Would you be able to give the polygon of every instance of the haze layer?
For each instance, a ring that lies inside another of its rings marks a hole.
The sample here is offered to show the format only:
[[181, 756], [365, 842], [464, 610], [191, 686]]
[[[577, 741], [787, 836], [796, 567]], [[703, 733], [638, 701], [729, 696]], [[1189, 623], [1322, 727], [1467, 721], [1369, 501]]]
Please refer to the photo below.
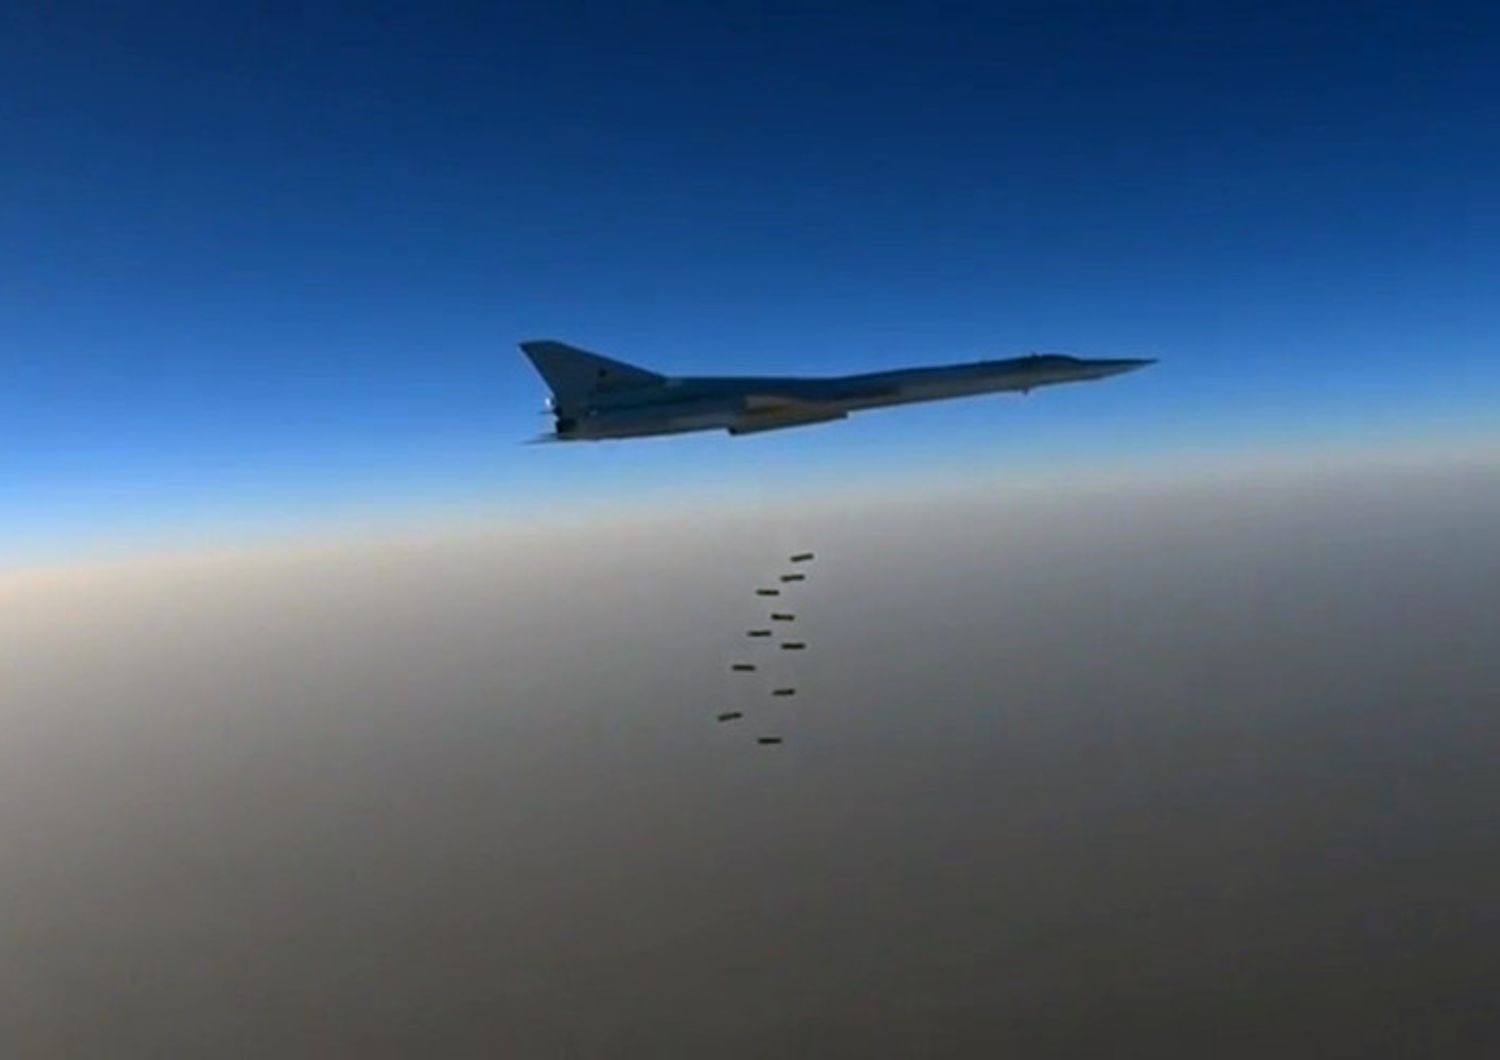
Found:
[[[1294, 474], [1228, 469], [1187, 484], [951, 492], [782, 513], [579, 525], [9, 580], [0, 647], [7, 735], [0, 748], [4, 963], [0, 968], [0, 1051], [12, 1056], [1063, 1056], [1484, 1055], [1494, 1024], [1496, 858], [1494, 720], [1500, 697], [1500, 487], [1493, 465]], [[800, 696], [773, 707], [727, 675], [762, 583], [789, 542], [819, 552], [798, 621], [811, 648], [795, 667]], [[712, 721], [729, 702], [751, 705], [741, 723]], [[752, 738], [772, 729], [788, 742], [765, 749]]]

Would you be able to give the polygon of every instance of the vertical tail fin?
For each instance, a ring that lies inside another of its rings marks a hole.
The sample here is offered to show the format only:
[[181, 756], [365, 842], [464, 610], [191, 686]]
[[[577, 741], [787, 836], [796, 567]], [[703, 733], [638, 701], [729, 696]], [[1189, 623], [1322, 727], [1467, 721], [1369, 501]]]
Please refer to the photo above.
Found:
[[631, 389], [664, 383], [666, 377], [656, 373], [552, 340], [533, 340], [520, 343], [520, 347], [550, 388], [554, 397], [554, 407], [560, 415], [574, 415], [589, 396], [596, 393]]

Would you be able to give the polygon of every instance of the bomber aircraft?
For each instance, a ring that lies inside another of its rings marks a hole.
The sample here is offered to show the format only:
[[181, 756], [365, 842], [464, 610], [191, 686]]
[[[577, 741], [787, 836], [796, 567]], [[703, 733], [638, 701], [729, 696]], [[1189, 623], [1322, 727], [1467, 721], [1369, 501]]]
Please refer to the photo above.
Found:
[[545, 338], [519, 343], [550, 389], [554, 431], [539, 440], [558, 441], [619, 439], [718, 429], [740, 435], [839, 420], [859, 410], [998, 392], [1025, 392], [1044, 386], [1111, 377], [1155, 363], [1153, 359], [1085, 359], [1059, 354], [1035, 354], [1016, 358], [833, 377], [671, 377]]

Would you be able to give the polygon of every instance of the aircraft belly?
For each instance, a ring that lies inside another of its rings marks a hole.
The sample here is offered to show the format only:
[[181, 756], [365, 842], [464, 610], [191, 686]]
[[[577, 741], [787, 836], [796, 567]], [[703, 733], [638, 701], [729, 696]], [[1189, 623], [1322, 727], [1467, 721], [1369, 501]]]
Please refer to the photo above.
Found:
[[803, 426], [845, 419], [849, 413], [842, 410], [824, 410], [816, 412], [806, 412], [793, 416], [743, 416], [726, 428], [730, 434], [739, 435]]
[[727, 426], [736, 419], [734, 410], [720, 406], [689, 408], [673, 411], [632, 410], [629, 414], [615, 412], [596, 416], [585, 421], [584, 432], [587, 436], [599, 438], [614, 438], [637, 437], [717, 429]]
[[853, 397], [838, 403], [851, 411], [973, 396], [997, 392], [1020, 390], [1026, 388], [1016, 380], [982, 379], [967, 379], [959, 381], [929, 382], [904, 385], [884, 393]]

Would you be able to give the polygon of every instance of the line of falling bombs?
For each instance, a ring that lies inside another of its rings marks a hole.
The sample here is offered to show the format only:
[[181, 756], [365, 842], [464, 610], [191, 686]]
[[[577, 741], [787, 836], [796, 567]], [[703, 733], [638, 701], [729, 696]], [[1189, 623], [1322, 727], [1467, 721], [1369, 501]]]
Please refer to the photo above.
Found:
[[[794, 611], [772, 611], [768, 617], [771, 623], [792, 623], [797, 619]], [[747, 637], [754, 639], [770, 639], [776, 635], [775, 626], [747, 630]], [[782, 585], [807, 581], [807, 575], [799, 570], [780, 575], [779, 580]], [[807, 646], [806, 642], [798, 640], [781, 640], [778, 647], [784, 651], [805, 651]], [[788, 559], [789, 564], [799, 565], [811, 562], [816, 557], [812, 551], [792, 554]], [[776, 687], [771, 689], [770, 696], [774, 698], [789, 698], [797, 695], [796, 687]], [[730, 668], [734, 673], [753, 673], [757, 671], [756, 664], [748, 662], [732, 662]], [[717, 714], [717, 721], [724, 723], [740, 720], [744, 717], [744, 711], [728, 711]], [[757, 597], [780, 597], [783, 591], [778, 587], [761, 587], [754, 590]], [[756, 738], [759, 745], [778, 745], [784, 742], [782, 736], [764, 735]]]

